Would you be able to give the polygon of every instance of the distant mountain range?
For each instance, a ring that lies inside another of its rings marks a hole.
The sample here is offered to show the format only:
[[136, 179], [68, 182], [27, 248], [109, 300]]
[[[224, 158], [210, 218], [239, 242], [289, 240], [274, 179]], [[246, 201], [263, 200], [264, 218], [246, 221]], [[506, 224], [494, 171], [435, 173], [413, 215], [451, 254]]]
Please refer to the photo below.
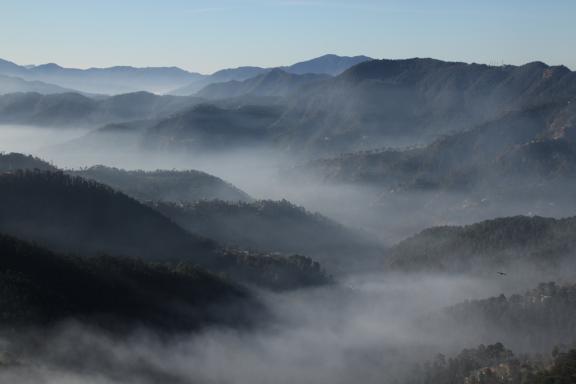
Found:
[[[336, 77], [328, 78], [323, 75], [294, 75], [282, 70], [274, 70], [251, 79], [209, 85], [199, 92], [201, 96], [212, 99], [213, 108], [201, 107], [203, 116], [211, 115], [209, 119], [189, 117], [200, 114], [198, 110], [168, 121], [158, 120], [145, 124], [153, 127], [156, 138], [170, 137], [169, 143], [184, 146], [188, 142], [219, 141], [242, 142], [242, 136], [249, 141], [265, 142], [285, 151], [316, 157], [352, 151], [415, 145], [427, 145], [446, 135], [467, 131], [517, 117], [519, 125], [523, 117], [539, 115], [531, 124], [539, 123], [537, 130], [550, 138], [571, 137], [576, 116], [573, 101], [576, 97], [576, 75], [565, 67], [550, 67], [541, 63], [532, 63], [521, 66], [490, 67], [486, 65], [446, 62], [429, 59], [410, 59], [406, 60], [376, 60], [360, 63]], [[265, 112], [270, 118], [240, 129], [244, 121], [238, 108], [257, 105], [260, 113]], [[538, 135], [524, 136], [529, 141]], [[212, 129], [216, 118], [218, 129]], [[230, 132], [231, 136], [223, 135], [224, 130]]]
[[344, 57], [332, 54], [328, 54], [317, 58], [297, 63], [287, 67], [280, 67], [286, 72], [294, 74], [322, 74], [334, 76], [337, 76], [354, 66], [361, 63], [373, 60], [372, 58], [365, 56]]
[[[158, 67], [140, 68], [125, 66], [83, 69], [65, 68], [53, 63], [38, 65], [21, 66], [9, 61], [0, 59], [0, 75], [19, 78], [28, 81], [37, 81], [48, 83], [42, 87], [38, 83], [34, 90], [30, 84], [20, 83], [16, 80], [11, 80], [13, 84], [8, 84], [2, 89], [2, 85], [8, 80], [0, 81], [0, 94], [14, 92], [26, 92], [33, 91], [41, 93], [52, 93], [60, 87], [81, 92], [96, 94], [118, 94], [144, 91], [162, 94], [170, 92], [175, 95], [190, 96], [209, 84], [234, 80], [242, 81], [262, 74], [272, 69], [256, 67], [242, 67], [218, 71], [211, 75], [206, 75], [186, 71], [176, 67]], [[299, 63], [284, 68], [288, 73], [303, 74], [319, 74], [336, 75], [355, 64], [370, 59], [364, 56], [352, 57], [344, 57], [333, 55], [327, 55], [319, 58]]]
[[50, 84], [39, 81], [29, 81], [16, 77], [0, 75], [0, 95], [22, 92], [26, 93], [30, 92], [42, 94], [51, 94], [72, 92], [73, 90]]
[[325, 80], [331, 77], [324, 74], [293, 74], [280, 69], [273, 69], [255, 77], [242, 81], [233, 80], [228, 82], [211, 84], [205, 87], [195, 94], [196, 96], [207, 99], [221, 99], [241, 97], [245, 96], [262, 97], [276, 97], [280, 98], [288, 96], [304, 86], [305, 85]]
[[272, 71], [279, 69], [290, 74], [300, 75], [309, 74], [316, 75], [337, 76], [349, 68], [364, 61], [373, 60], [365, 56], [348, 57], [329, 54], [317, 58], [294, 64], [289, 66], [274, 68], [246, 67], [241, 67], [234, 69], [227, 69], [219, 71], [204, 79], [195, 81], [188, 85], [178, 89], [173, 90], [170, 94], [179, 95], [193, 95], [200, 91], [205, 87], [211, 84], [233, 81], [244, 81], [266, 73]]
[[405, 60], [375, 60], [358, 64], [339, 76], [307, 88], [306, 92], [293, 97], [286, 101], [287, 110], [273, 127], [279, 137], [278, 142], [287, 148], [298, 151], [309, 150], [335, 153], [389, 146], [397, 146], [429, 143], [440, 136], [458, 131], [463, 131], [496, 120], [513, 111], [520, 111], [543, 105], [568, 103], [576, 97], [576, 74], [563, 66], [551, 67], [539, 62], [530, 63], [522, 66], [493, 66], [442, 61], [430, 59], [409, 59]]
[[[94, 127], [105, 126], [68, 145], [78, 150], [88, 147], [159, 150], [203, 151], [216, 149], [226, 150], [257, 145], [316, 159], [296, 169], [296, 173], [312, 174], [315, 180], [364, 184], [390, 191], [441, 191], [474, 192], [480, 200], [485, 192], [518, 196], [539, 193], [548, 197], [555, 193], [576, 191], [573, 181], [576, 173], [576, 74], [562, 66], [552, 67], [536, 62], [520, 66], [497, 67], [426, 59], [376, 60], [361, 62], [336, 77], [314, 74], [296, 75], [281, 69], [269, 70], [247, 80], [235, 80], [209, 85], [199, 92], [199, 97], [159, 96], [143, 92], [107, 97], [91, 97], [70, 93], [50, 95], [30, 94], [13, 94], [0, 96], [0, 122], [56, 126], [87, 124]], [[253, 68], [242, 68], [245, 76], [259, 72]], [[221, 79], [230, 78], [231, 73], [220, 72]], [[500, 183], [513, 177], [515, 183]]]
[[0, 60], [0, 74], [8, 76], [16, 76], [24, 79], [41, 81], [84, 92], [96, 94], [117, 94], [144, 91], [163, 93], [181, 85], [204, 76], [200, 74], [193, 73], [174, 67], [139, 68], [124, 66], [105, 68], [93, 68], [85, 69], [65, 68], [53, 63], [34, 66], [21, 66], [5, 60]]
[[165, 117], [201, 102], [199, 98], [189, 97], [160, 96], [145, 92], [137, 92], [118, 96], [93, 98], [76, 93], [61, 93], [45, 95], [38, 93], [19, 93], [0, 96], [0, 123], [28, 124], [39, 126], [54, 126], [58, 127], [77, 126], [98, 126], [114, 122], [120, 122]]

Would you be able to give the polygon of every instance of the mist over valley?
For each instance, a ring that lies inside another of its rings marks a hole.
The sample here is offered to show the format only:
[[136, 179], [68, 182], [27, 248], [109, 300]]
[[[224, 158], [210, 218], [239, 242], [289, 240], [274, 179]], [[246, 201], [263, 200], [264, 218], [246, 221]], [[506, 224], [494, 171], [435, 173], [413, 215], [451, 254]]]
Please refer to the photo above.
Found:
[[[136, 58], [144, 43], [151, 65], [122, 65], [125, 55], [112, 38], [118, 59], [109, 53], [92, 64], [74, 67], [70, 58], [59, 63], [0, 59], [0, 383], [21, 384], [257, 384], [282, 383], [497, 384], [574, 384], [576, 368], [576, 72], [551, 57], [550, 48], [532, 47], [542, 61], [474, 62], [463, 48], [450, 56], [436, 46], [438, 59], [396, 53], [416, 35], [427, 40], [422, 28], [397, 37], [397, 45], [383, 39], [378, 51], [365, 49], [372, 54], [328, 54], [301, 60], [285, 59], [296, 43], [303, 54], [319, 36], [303, 34], [312, 18], [326, 35], [322, 52], [355, 40], [359, 49], [373, 43], [371, 36], [357, 40], [358, 29], [374, 27], [369, 20], [390, 11], [400, 20], [441, 14], [448, 21], [446, 4], [387, 10], [375, 2], [278, 2], [261, 7], [299, 17], [304, 29], [290, 28], [290, 40], [282, 39], [270, 25], [277, 52], [266, 51], [266, 33], [237, 42], [252, 33], [246, 10], [256, 6], [236, 3], [182, 11], [192, 24], [210, 20], [224, 30], [230, 16], [243, 14], [247, 24], [225, 40], [213, 30], [183, 47], [174, 6], [143, 4], [134, 10], [131, 33], [119, 40]], [[332, 29], [332, 19], [318, 17], [317, 10], [328, 10], [357, 28]], [[191, 66], [165, 65], [168, 50], [186, 54]], [[471, 14], [484, 19], [485, 9], [469, 14], [456, 5], [450, 12], [473, 24]], [[72, 20], [46, 29], [48, 34], [63, 28], [78, 29]], [[255, 48], [267, 57], [241, 62]], [[176, 20], [169, 25], [157, 21], [167, 10]], [[78, 47], [77, 62], [95, 58]], [[48, 43], [43, 51], [61, 52], [62, 45]], [[118, 28], [111, 15], [101, 31]], [[189, 56], [210, 46], [213, 56]], [[159, 13], [152, 22], [144, 16], [153, 9]], [[168, 30], [172, 37], [157, 44]]]

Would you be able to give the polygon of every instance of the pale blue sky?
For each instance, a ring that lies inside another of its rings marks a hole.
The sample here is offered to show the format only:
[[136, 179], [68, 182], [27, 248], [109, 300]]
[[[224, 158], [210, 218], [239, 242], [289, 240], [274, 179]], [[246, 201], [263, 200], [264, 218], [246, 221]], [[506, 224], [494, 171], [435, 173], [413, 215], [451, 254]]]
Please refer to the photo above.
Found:
[[192, 71], [209, 72], [220, 68], [244, 65], [273, 66], [291, 63], [328, 53], [347, 55], [365, 54], [377, 58], [431, 57], [470, 62], [500, 62], [516, 64], [537, 60], [576, 68], [576, 0], [403, 0], [214, 0], [210, 1], [198, 0], [0, 0], [0, 57], [22, 64], [55, 62], [65, 66], [78, 67], [124, 65], [145, 66], [179, 66]]

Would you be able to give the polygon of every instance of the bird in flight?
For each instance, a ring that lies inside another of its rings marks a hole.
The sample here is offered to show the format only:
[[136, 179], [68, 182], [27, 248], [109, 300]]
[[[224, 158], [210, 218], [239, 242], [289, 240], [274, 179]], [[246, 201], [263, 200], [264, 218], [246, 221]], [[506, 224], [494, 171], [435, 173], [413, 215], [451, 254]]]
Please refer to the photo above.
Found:
[[506, 276], [508, 274], [504, 272], [497, 272], [498, 274], [502, 276]]

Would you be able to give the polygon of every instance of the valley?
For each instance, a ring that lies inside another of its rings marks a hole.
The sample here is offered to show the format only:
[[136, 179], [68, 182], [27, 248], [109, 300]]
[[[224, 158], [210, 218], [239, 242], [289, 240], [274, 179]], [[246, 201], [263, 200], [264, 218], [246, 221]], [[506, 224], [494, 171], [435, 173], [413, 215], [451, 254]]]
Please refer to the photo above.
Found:
[[176, 68], [128, 68], [72, 69], [49, 64], [27, 67], [0, 61], [0, 76], [21, 76], [0, 95], [0, 383], [279, 383], [512, 384], [569, 383], [549, 379], [573, 375], [575, 342], [576, 193], [576, 74], [566, 67], [535, 62], [500, 66], [429, 59], [377, 59], [330, 55], [277, 67], [240, 67], [203, 75]]

